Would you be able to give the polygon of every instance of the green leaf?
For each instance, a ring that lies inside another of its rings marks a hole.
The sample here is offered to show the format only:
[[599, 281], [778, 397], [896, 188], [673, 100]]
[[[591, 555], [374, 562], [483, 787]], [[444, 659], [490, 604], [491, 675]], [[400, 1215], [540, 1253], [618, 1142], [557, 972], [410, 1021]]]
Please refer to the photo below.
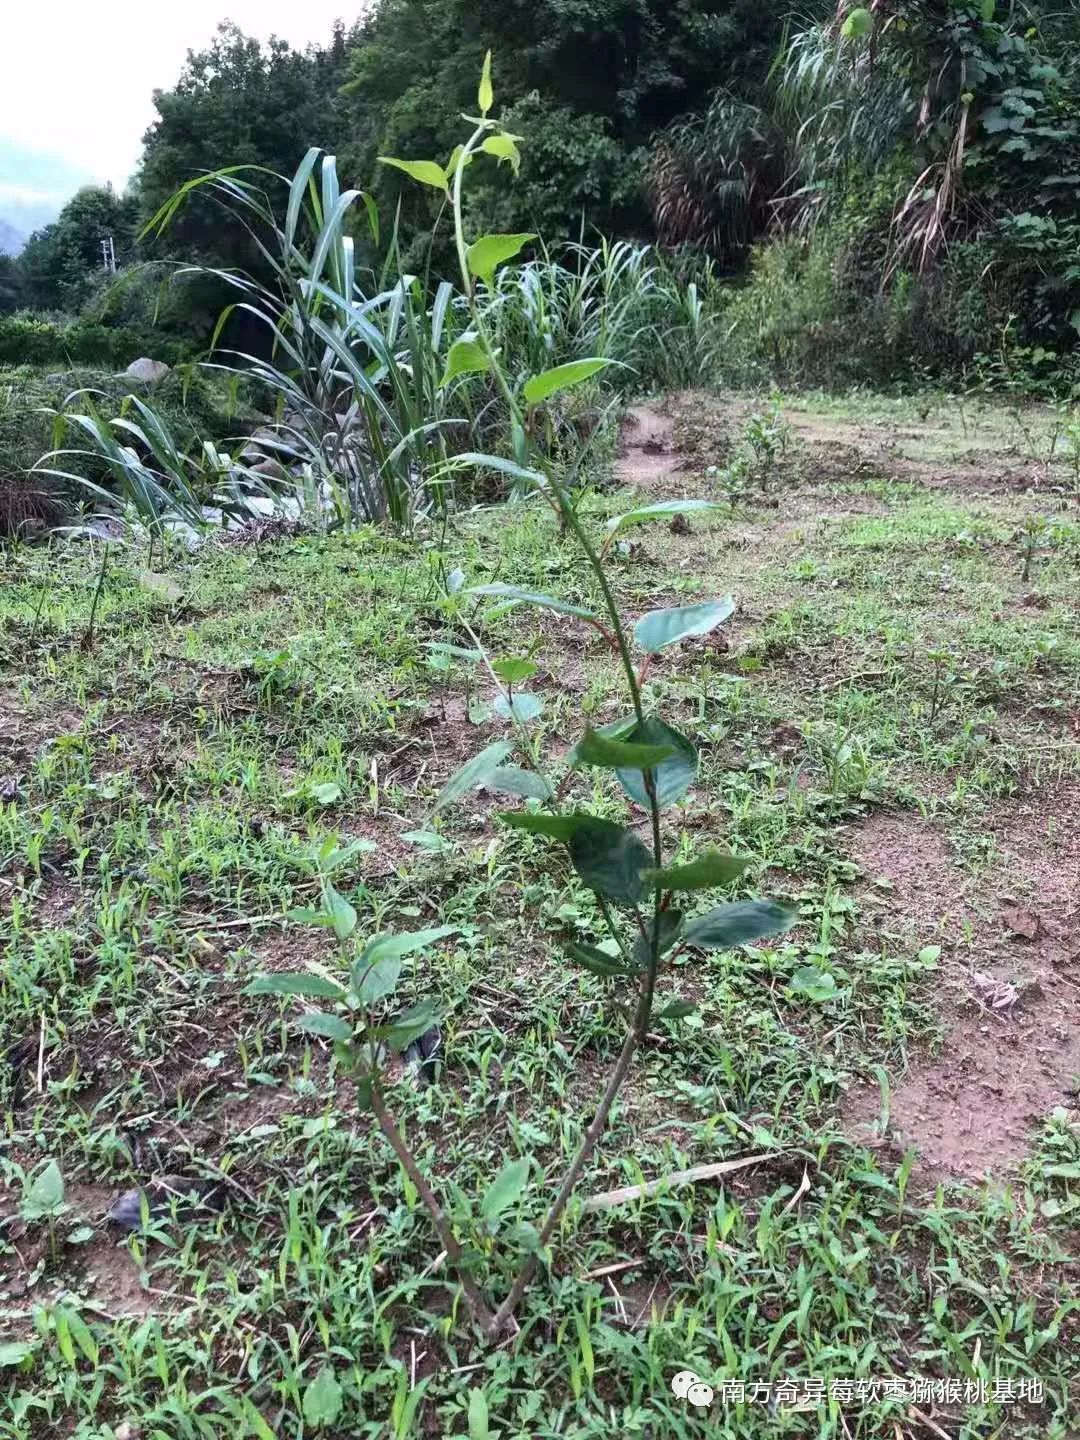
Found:
[[140, 586], [147, 591], [170, 603], [175, 603], [183, 598], [183, 589], [178, 583], [169, 577], [147, 569], [139, 570], [138, 577]]
[[436, 832], [421, 830], [412, 830], [401, 834], [401, 839], [423, 850], [433, 853], [438, 853], [451, 849], [451, 843], [442, 835]]
[[343, 1392], [332, 1368], [324, 1366], [313, 1381], [305, 1388], [302, 1405], [303, 1416], [306, 1423], [318, 1428], [335, 1423], [339, 1417], [343, 1406]]
[[735, 607], [733, 598], [729, 596], [696, 605], [655, 611], [643, 616], [634, 627], [635, 640], [648, 653], [655, 653], [666, 646], [688, 637], [708, 634], [732, 614]]
[[489, 1409], [484, 1391], [479, 1389], [471, 1389], [469, 1393], [468, 1408], [468, 1428], [469, 1440], [489, 1440], [490, 1433], [489, 1426]]
[[98, 1364], [99, 1354], [99, 1348], [90, 1328], [80, 1314], [75, 1310], [65, 1306], [65, 1316], [71, 1336], [85, 1358], [93, 1365]]
[[310, 785], [307, 793], [319, 804], [324, 806], [333, 804], [342, 798], [343, 791], [341, 786], [333, 782], [324, 782]]
[[500, 695], [494, 702], [495, 712], [505, 718], [511, 718], [524, 725], [539, 717], [543, 710], [543, 702], [541, 698], [529, 692], [521, 692], [509, 697]]
[[680, 1019], [696, 1012], [697, 1008], [696, 1004], [689, 1001], [676, 999], [665, 1005], [658, 1013], [658, 1018], [667, 1019]]
[[353, 985], [357, 998], [362, 1005], [370, 1006], [394, 992], [403, 966], [403, 958], [395, 955], [386, 955], [370, 957], [366, 953], [356, 961], [353, 970]]
[[[673, 947], [681, 935], [683, 916], [681, 911], [671, 908], [660, 911], [658, 926], [659, 941], [658, 955], [663, 956]], [[646, 926], [646, 935], [639, 934], [635, 939], [632, 951], [632, 958], [639, 969], [644, 969], [648, 966], [651, 955], [651, 939], [654, 927], [651, 917]]]
[[31, 1180], [23, 1199], [23, 1210], [24, 1218], [38, 1218], [57, 1210], [64, 1203], [65, 1187], [63, 1177], [59, 1165], [53, 1158], [44, 1163]]
[[487, 372], [490, 368], [490, 360], [486, 351], [473, 332], [466, 332], [450, 346], [445, 370], [438, 387], [443, 388], [459, 375], [466, 373]]
[[283, 972], [261, 975], [252, 980], [244, 993], [251, 995], [272, 995], [341, 1000], [345, 995], [344, 987], [324, 977], [308, 972]]
[[835, 999], [839, 993], [835, 978], [831, 973], [813, 965], [805, 965], [796, 970], [792, 976], [788, 987], [792, 993], [819, 1003]]
[[485, 56], [478, 93], [478, 102], [481, 115], [485, 118], [493, 105], [493, 92], [491, 76], [492, 55], [489, 48]]
[[643, 878], [648, 885], [659, 884], [662, 889], [670, 891], [691, 891], [722, 886], [732, 883], [753, 863], [750, 859], [737, 857], [714, 850], [708, 850], [699, 857], [685, 865], [646, 872]]
[[[631, 743], [670, 748], [674, 753], [649, 772], [655, 789], [658, 804], [662, 807], [676, 803], [686, 792], [696, 777], [698, 765], [697, 751], [690, 740], [658, 719], [648, 716], [641, 725], [635, 725], [626, 736]], [[648, 808], [649, 799], [645, 784], [645, 773], [635, 767], [618, 768], [617, 777], [625, 793], [640, 806]]]
[[564, 947], [571, 958], [591, 972], [604, 978], [608, 978], [632, 973], [626, 963], [621, 958], [610, 955], [599, 949], [573, 941], [564, 941]]
[[578, 829], [592, 820], [591, 816], [578, 812], [567, 815], [552, 815], [522, 811], [516, 812], [500, 812], [498, 818], [508, 827], [546, 836], [569, 844]]
[[663, 761], [675, 755], [676, 751], [672, 745], [628, 742], [609, 738], [588, 727], [584, 736], [573, 749], [569, 758], [572, 766], [587, 765], [605, 768], [642, 770], [655, 768]]
[[487, 782], [487, 788], [497, 793], [515, 796], [520, 798], [549, 799], [552, 794], [551, 786], [537, 773], [514, 766], [501, 766]]
[[508, 162], [515, 176], [519, 173], [521, 158], [518, 142], [519, 137], [504, 132], [487, 136], [482, 142], [480, 148], [483, 152], [493, 156], [501, 163]]
[[327, 1012], [312, 1011], [304, 1014], [296, 1023], [299, 1030], [341, 1043], [347, 1043], [353, 1039], [353, 1027], [341, 1017]]
[[357, 914], [354, 908], [330, 883], [326, 882], [324, 892], [324, 904], [331, 921], [331, 925], [337, 938], [343, 941], [351, 936], [357, 924]]
[[34, 1353], [34, 1346], [26, 1342], [6, 1342], [0, 1344], [0, 1368], [7, 1368], [20, 1365], [25, 1359]]
[[384, 1038], [391, 1049], [398, 1051], [405, 1049], [410, 1043], [431, 1028], [439, 1020], [439, 1012], [434, 1002], [425, 1000], [411, 1007], [395, 1019], [383, 1032]]
[[500, 456], [477, 452], [464, 452], [450, 458], [446, 464], [449, 469], [471, 468], [490, 469], [507, 475], [513, 479], [532, 487], [545, 488], [548, 483], [547, 478], [542, 472], [526, 468], [520, 464]]
[[468, 792], [486, 784], [490, 777], [510, 754], [513, 746], [506, 742], [496, 742], [486, 748], [457, 771], [446, 784], [436, 800], [432, 814], [459, 799]]
[[570, 856], [575, 869], [588, 887], [616, 902], [634, 903], [642, 892], [641, 872], [650, 865], [650, 852], [636, 835], [612, 822], [594, 817], [584, 817], [570, 838]]
[[529, 603], [559, 613], [594, 622], [597, 618], [591, 611], [543, 593], [525, 590], [503, 583], [493, 583], [486, 585], [471, 587], [465, 594], [496, 597], [517, 603]]
[[489, 285], [493, 284], [495, 272], [498, 266], [516, 257], [523, 247], [537, 238], [534, 233], [517, 233], [513, 234], [488, 234], [481, 237], [468, 247], [466, 257], [469, 272]]
[[533, 662], [522, 658], [512, 657], [502, 657], [493, 663], [492, 668], [497, 676], [508, 685], [514, 685], [519, 684], [533, 677], [537, 672], [539, 667]]
[[433, 161], [422, 160], [416, 161], [407, 161], [389, 157], [379, 156], [379, 163], [391, 166], [400, 170], [416, 181], [448, 193], [448, 177], [443, 167]]
[[545, 371], [529, 379], [524, 388], [524, 396], [527, 404], [531, 406], [538, 405], [554, 394], [582, 383], [615, 362], [604, 358], [588, 358], [567, 363]]
[[849, 12], [841, 28], [842, 35], [846, 38], [860, 38], [869, 33], [873, 26], [873, 18], [869, 10], [864, 7], [859, 7]]
[[994, 18], [996, 7], [996, 0], [981, 0], [981, 16], [985, 23], [991, 22]]
[[481, 1213], [483, 1218], [489, 1221], [497, 1217], [518, 1202], [528, 1182], [530, 1171], [530, 1163], [527, 1156], [507, 1163], [500, 1171], [485, 1194], [481, 1203]]
[[796, 913], [773, 902], [760, 900], [742, 901], [720, 906], [688, 922], [683, 935], [684, 944], [706, 950], [727, 950], [755, 939], [786, 932], [798, 921]]
[[624, 529], [656, 519], [683, 513], [703, 511], [715, 511], [723, 508], [718, 503], [697, 499], [679, 499], [637, 508], [612, 518], [607, 523], [607, 529], [612, 535]]

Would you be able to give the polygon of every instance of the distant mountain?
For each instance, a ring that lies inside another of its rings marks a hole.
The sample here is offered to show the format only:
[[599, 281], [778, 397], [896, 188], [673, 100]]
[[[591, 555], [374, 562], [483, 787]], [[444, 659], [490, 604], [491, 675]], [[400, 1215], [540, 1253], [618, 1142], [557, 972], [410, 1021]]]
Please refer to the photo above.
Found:
[[[0, 135], [0, 251], [20, 248], [30, 234], [55, 219], [66, 200], [85, 184], [94, 183], [96, 177], [56, 155], [31, 151]], [[15, 232], [17, 239], [13, 240], [8, 230]]]
[[24, 234], [6, 221], [0, 218], [0, 254], [15, 255], [19, 253], [23, 246], [26, 238]]

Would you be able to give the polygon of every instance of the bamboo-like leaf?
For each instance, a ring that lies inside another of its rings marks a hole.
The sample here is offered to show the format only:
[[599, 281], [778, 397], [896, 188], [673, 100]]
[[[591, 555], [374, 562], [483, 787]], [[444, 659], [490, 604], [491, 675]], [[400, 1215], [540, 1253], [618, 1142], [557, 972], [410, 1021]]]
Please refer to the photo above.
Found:
[[481, 1214], [484, 1219], [489, 1221], [496, 1218], [509, 1208], [517, 1203], [528, 1182], [530, 1170], [530, 1161], [526, 1156], [506, 1163], [486, 1192], [481, 1203]]
[[594, 613], [584, 608], [545, 594], [526, 590], [500, 582], [470, 588], [465, 594], [496, 597], [510, 602], [533, 604], [555, 612], [594, 622], [599, 618]]
[[250, 995], [271, 995], [342, 1000], [345, 994], [344, 987], [324, 977], [308, 972], [277, 972], [256, 976], [246, 988], [244, 993]]
[[607, 523], [607, 530], [613, 535], [625, 529], [653, 520], [686, 513], [717, 511], [724, 508], [717, 503], [698, 499], [677, 499], [640, 507], [611, 518]]
[[543, 372], [528, 380], [524, 388], [524, 396], [527, 404], [531, 406], [538, 405], [554, 394], [582, 383], [616, 362], [605, 358], [588, 358], [566, 363]]
[[575, 961], [591, 972], [605, 978], [624, 976], [632, 972], [626, 962], [619, 957], [612, 956], [594, 947], [567, 940], [564, 945], [567, 952]]
[[433, 813], [454, 802], [470, 791], [484, 785], [511, 753], [512, 747], [508, 742], [497, 742], [487, 747], [458, 770], [446, 784], [435, 802]]
[[494, 99], [491, 75], [492, 63], [492, 54], [489, 48], [485, 56], [478, 93], [478, 102], [481, 115], [486, 118], [493, 104]]

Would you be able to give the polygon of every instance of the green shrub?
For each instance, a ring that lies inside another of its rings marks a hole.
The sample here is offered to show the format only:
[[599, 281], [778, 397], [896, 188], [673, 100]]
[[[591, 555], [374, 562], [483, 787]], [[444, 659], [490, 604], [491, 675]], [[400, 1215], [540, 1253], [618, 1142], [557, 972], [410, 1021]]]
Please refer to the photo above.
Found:
[[137, 331], [78, 321], [67, 327], [35, 318], [17, 315], [0, 318], [0, 364], [21, 365], [81, 365], [122, 369], [139, 357], [146, 356], [174, 365], [190, 357], [191, 346], [154, 331]]

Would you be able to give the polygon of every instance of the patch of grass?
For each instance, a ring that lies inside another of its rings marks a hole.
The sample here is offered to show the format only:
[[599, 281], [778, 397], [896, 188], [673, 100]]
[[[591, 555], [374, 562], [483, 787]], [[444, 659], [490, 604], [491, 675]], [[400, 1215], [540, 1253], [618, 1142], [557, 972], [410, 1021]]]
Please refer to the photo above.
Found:
[[[313, 850], [327, 833], [365, 842], [335, 881], [369, 931], [453, 923], [459, 934], [405, 969], [403, 1001], [436, 997], [448, 1015], [435, 1084], [401, 1078], [393, 1098], [422, 1163], [456, 1205], [474, 1202], [506, 1159], [535, 1157], [532, 1184], [507, 1224], [532, 1217], [576, 1145], [625, 1024], [605, 981], [569, 969], [552, 933], [599, 939], [600, 917], [540, 842], [496, 827], [490, 794], [432, 819], [431, 802], [461, 761], [504, 733], [482, 672], [433, 660], [430, 643], [462, 644], [438, 603], [449, 568], [589, 601], [589, 578], [548, 517], [530, 505], [464, 515], [417, 547], [365, 530], [173, 556], [177, 601], [142, 587], [134, 552], [109, 567], [92, 652], [81, 649], [98, 567], [78, 544], [11, 551], [0, 596], [0, 938], [0, 1102], [5, 1113], [0, 1355], [15, 1382], [0, 1398], [0, 1436], [114, 1440], [126, 1423], [147, 1437], [465, 1435], [491, 1429], [519, 1435], [885, 1435], [954, 1434], [1065, 1437], [1076, 1370], [1075, 1110], [1052, 1117], [1020, 1175], [990, 1186], [927, 1173], [889, 1142], [858, 1144], [844, 1115], [853, 1086], [891, 1087], [947, 1034], [939, 934], [921, 914], [883, 925], [852, 841], [868, 814], [931, 815], [975, 885], [998, 863], [995, 816], [1017, 797], [1047, 804], [1076, 776], [1076, 516], [1061, 515], [1062, 539], [1022, 582], [1013, 537], [1028, 496], [925, 488], [906, 476], [820, 474], [796, 437], [789, 486], [681, 533], [653, 530], [612, 571], [625, 608], [734, 589], [741, 609], [724, 647], [692, 641], [656, 661], [646, 684], [702, 751], [702, 774], [680, 820], [692, 836], [754, 857], [747, 893], [763, 879], [799, 909], [800, 925], [780, 942], [678, 965], [665, 986], [699, 1008], [681, 1022], [657, 1018], [650, 1050], [624, 1091], [583, 1193], [593, 1194], [716, 1161], [763, 1157], [733, 1176], [563, 1218], [555, 1267], [532, 1285], [514, 1344], [491, 1350], [471, 1338], [423, 1208], [322, 1041], [295, 1035], [289, 1002], [242, 993], [255, 973], [337, 963], [330, 939], [285, 917], [319, 893]], [[582, 728], [622, 713], [618, 678], [601, 642], [548, 615], [517, 613], [480, 624], [492, 653], [533, 656], [542, 750], [555, 760]], [[709, 1381], [939, 1377], [1042, 1382], [1041, 1403], [957, 1403], [886, 1396], [803, 1412], [744, 1404], [698, 1412], [671, 1394], [671, 1375], [690, 1367]], [[201, 1182], [204, 1207], [176, 1195], [128, 1237], [103, 1219], [115, 1196], [160, 1174]], [[54, 1158], [65, 1180], [62, 1214], [24, 1219], [26, 1181]], [[575, 773], [572, 793], [602, 810], [616, 792], [600, 772]], [[583, 511], [591, 525], [626, 508], [624, 496], [588, 496]], [[861, 418], [893, 404], [866, 398]]]

